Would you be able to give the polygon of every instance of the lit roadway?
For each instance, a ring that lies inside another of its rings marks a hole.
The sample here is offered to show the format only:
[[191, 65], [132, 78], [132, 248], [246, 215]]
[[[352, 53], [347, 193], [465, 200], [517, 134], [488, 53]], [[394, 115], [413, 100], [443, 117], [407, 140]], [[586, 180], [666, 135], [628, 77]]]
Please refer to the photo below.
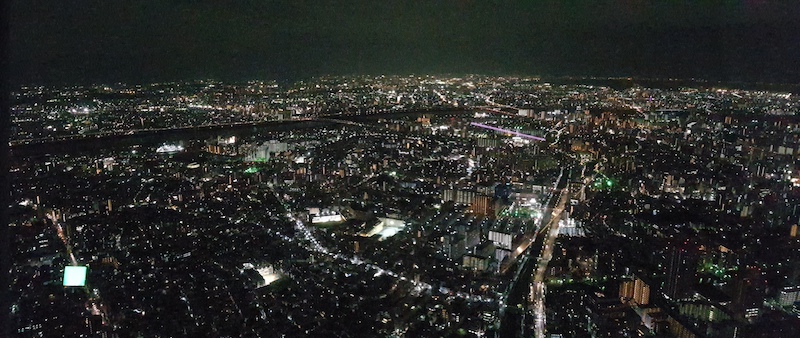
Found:
[[487, 106], [476, 107], [478, 110], [487, 112], [519, 118], [520, 116], [516, 114], [514, 114], [495, 108]]
[[437, 90], [434, 89], [433, 91], [440, 99], [441, 100], [455, 107], [458, 107], [458, 103], [454, 101], [449, 100], [447, 97]]
[[[541, 223], [546, 219], [543, 217], [538, 221], [534, 230], [532, 233], [526, 233], [521, 241], [520, 241], [518, 247], [514, 249], [509, 257], [508, 265], [507, 263], [501, 271], [501, 274], [505, 274], [510, 267], [514, 265], [516, 259], [525, 252], [531, 246], [537, 235], [537, 230], [541, 231], [543, 228]], [[561, 182], [563, 175], [563, 169], [562, 167], [560, 174], [556, 180], [553, 189], [554, 193], [555, 192], [559, 183]], [[554, 194], [550, 193], [547, 200], [543, 205], [543, 208], [548, 208]]]
[[64, 244], [67, 255], [71, 262], [72, 266], [77, 266], [79, 265], [74, 255], [71, 244], [61, 224], [59, 224], [58, 219], [54, 212], [51, 210], [46, 211], [46, 217], [48, 217], [52, 222], [58, 236]]
[[511, 130], [499, 128], [488, 125], [475, 122], [471, 122], [470, 125], [482, 128], [509, 134], [531, 140], [538, 141], [546, 141], [546, 139], [541, 137], [526, 134], [518, 132]]
[[547, 267], [551, 258], [555, 241], [558, 235], [560, 215], [569, 199], [569, 192], [568, 188], [563, 188], [560, 192], [560, 196], [556, 206], [553, 210], [550, 220], [545, 228], [547, 232], [547, 236], [544, 240], [544, 246], [537, 263], [536, 271], [533, 278], [530, 289], [530, 302], [534, 315], [535, 338], [545, 337], [545, 296], [546, 292], [544, 283], [544, 279]]
[[[542, 235], [543, 223], [549, 226], [553, 221], [547, 217], [559, 217], [560, 213], [545, 214], [538, 222], [533, 232], [526, 235], [517, 248], [513, 251], [508, 264], [503, 267], [502, 274], [506, 273], [510, 267], [515, 265], [515, 260], [522, 257], [505, 293], [501, 302], [499, 331], [501, 337], [513, 337], [524, 336], [525, 312], [508, 311], [507, 307], [513, 307], [517, 305], [524, 307], [526, 303], [526, 296], [531, 291], [527, 281], [532, 280], [532, 275], [536, 266], [536, 259], [531, 257], [539, 252], [543, 244]], [[563, 183], [564, 167], [553, 185], [552, 191], [543, 207], [546, 211], [549, 208], [557, 208], [563, 197], [558, 187]], [[559, 196], [558, 201], [553, 201], [553, 197], [558, 192]]]
[[487, 104], [494, 106], [496, 106], [513, 110], [518, 110], [518, 108], [508, 105], [498, 103], [492, 100], [491, 96], [485, 96], [484, 94], [484, 99]]
[[[70, 239], [64, 231], [64, 229], [58, 221], [58, 217], [53, 210], [47, 210], [45, 213], [46, 217], [52, 221], [54, 229], [56, 230], [57, 235], [64, 245], [66, 253], [70, 260], [71, 266], [76, 266], [80, 265], [73, 253], [73, 249], [71, 244]], [[99, 293], [89, 292], [88, 286], [83, 286], [84, 290], [89, 294], [89, 302], [91, 311], [93, 315], [101, 315], [104, 324], [108, 317], [106, 313], [106, 309], [101, 300]]]

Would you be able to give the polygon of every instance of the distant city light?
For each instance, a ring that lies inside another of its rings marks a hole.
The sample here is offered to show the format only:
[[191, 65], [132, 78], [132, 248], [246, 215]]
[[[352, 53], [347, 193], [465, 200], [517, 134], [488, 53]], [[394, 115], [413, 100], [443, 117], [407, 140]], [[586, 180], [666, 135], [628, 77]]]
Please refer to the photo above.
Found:
[[336, 215], [332, 215], [316, 216], [312, 217], [312, 224], [328, 223], [337, 222], [341, 222], [345, 221], [345, 219], [342, 215], [338, 214], [334, 214]]
[[[689, 315], [688, 325], [749, 331], [765, 325], [793, 325], [800, 303], [800, 282], [790, 279], [795, 269], [792, 251], [763, 255], [765, 247], [792, 248], [798, 243], [800, 168], [800, 145], [792, 137], [800, 128], [793, 116], [800, 110], [800, 99], [768, 92], [690, 88], [657, 90], [638, 86], [632, 79], [591, 80], [599, 86], [543, 82], [537, 78], [499, 78], [475, 76], [447, 79], [422, 74], [409, 77], [330, 77], [279, 86], [255, 81], [247, 85], [195, 82], [113, 88], [97, 95], [92, 88], [23, 87], [13, 117], [19, 159], [10, 167], [14, 233], [54, 232], [55, 237], [22, 236], [17, 261], [39, 265], [53, 253], [63, 257], [61, 294], [76, 296], [74, 316], [58, 318], [64, 307], [42, 306], [29, 318], [24, 306], [61, 297], [48, 282], [36, 282], [39, 269], [14, 270], [12, 290], [19, 298], [9, 310], [20, 319], [12, 330], [25, 335], [47, 335], [58, 325], [63, 336], [95, 335], [110, 331], [185, 335], [185, 327], [232, 335], [353, 335], [380, 336], [514, 333], [527, 336], [591, 335], [618, 335], [618, 326], [583, 325], [598, 305], [615, 307], [607, 315], [642, 314], [623, 318], [619, 325], [654, 330], [673, 313]], [[159, 306], [182, 324], [147, 327]], [[731, 297], [749, 304], [738, 304], [735, 318], [723, 310]], [[385, 312], [363, 314], [377, 303], [388, 305]], [[584, 249], [610, 236], [615, 244]], [[69, 102], [86, 102], [91, 116], [80, 105], [70, 110]], [[93, 264], [93, 284], [88, 285], [88, 263]], [[615, 260], [613, 270], [601, 263], [609, 257]], [[365, 325], [323, 325], [332, 321]], [[145, 293], [155, 297], [116, 297]], [[771, 239], [759, 237], [768, 226]]]
[[406, 227], [405, 222], [401, 220], [389, 218], [377, 218], [381, 221], [367, 233], [362, 233], [361, 236], [368, 237], [374, 236], [376, 234], [380, 236], [379, 240], [381, 241], [385, 239], [393, 236], [402, 230]]
[[184, 150], [184, 147], [180, 145], [176, 145], [166, 144], [161, 146], [155, 151], [158, 153], [171, 153], [180, 152]]
[[538, 141], [545, 141], [546, 139], [544, 138], [526, 134], [510, 130], [495, 127], [475, 122], [471, 122], [470, 125], [482, 128], [500, 132], [507, 133], [512, 135], [521, 137], [527, 139]]
[[236, 142], [236, 137], [234, 136], [230, 136], [232, 137], [220, 139], [219, 143], [223, 145], [228, 145], [235, 144]]
[[261, 286], [269, 285], [281, 278], [281, 274], [270, 265], [263, 267], [256, 270], [263, 279], [265, 283]]

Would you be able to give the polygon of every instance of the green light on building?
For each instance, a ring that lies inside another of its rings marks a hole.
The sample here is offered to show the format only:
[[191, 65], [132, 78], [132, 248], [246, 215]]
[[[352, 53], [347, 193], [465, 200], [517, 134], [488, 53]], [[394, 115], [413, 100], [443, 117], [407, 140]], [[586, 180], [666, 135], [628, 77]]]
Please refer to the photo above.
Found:
[[63, 286], [85, 286], [87, 273], [88, 269], [87, 266], [66, 266], [64, 269], [63, 282]]
[[253, 174], [258, 172], [259, 170], [259, 169], [255, 167], [251, 167], [243, 171], [247, 174]]

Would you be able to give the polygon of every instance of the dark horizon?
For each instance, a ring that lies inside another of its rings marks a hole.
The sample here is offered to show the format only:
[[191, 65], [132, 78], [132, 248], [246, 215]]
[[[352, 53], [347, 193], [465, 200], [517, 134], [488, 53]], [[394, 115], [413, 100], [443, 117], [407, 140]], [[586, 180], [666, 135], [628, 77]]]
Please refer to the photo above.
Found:
[[488, 75], [663, 78], [699, 79], [726, 82], [800, 83], [800, 21], [800, 5], [762, 1], [744, 1], [722, 4], [673, 3], [655, 4], [632, 1], [606, 1], [597, 5], [574, 2], [551, 4], [502, 4], [498, 2], [459, 1], [431, 4], [359, 1], [337, 6], [315, 2], [267, 3], [166, 2], [138, 3], [15, 1], [10, 2], [10, 81], [13, 86], [112, 83], [144, 83], [209, 79], [224, 81], [272, 80], [286, 82], [328, 75], [481, 74]]

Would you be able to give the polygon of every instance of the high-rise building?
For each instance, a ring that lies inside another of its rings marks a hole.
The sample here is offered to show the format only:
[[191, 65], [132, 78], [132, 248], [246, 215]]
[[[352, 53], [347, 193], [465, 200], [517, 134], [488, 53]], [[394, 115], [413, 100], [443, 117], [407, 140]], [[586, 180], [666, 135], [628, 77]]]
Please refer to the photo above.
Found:
[[472, 200], [471, 207], [472, 212], [479, 215], [488, 216], [494, 216], [494, 204], [491, 198], [492, 197], [479, 195]]
[[790, 287], [785, 287], [780, 290], [778, 297], [778, 301], [781, 306], [790, 306], [799, 301], [800, 301], [800, 286], [788, 286]]
[[441, 194], [441, 199], [446, 202], [447, 201], [452, 201], [456, 203], [465, 204], [471, 204], [475, 199], [478, 195], [475, 191], [456, 189], [445, 189]]
[[686, 243], [683, 243], [671, 248], [668, 253], [667, 268], [663, 291], [668, 298], [675, 300], [689, 297], [693, 295], [697, 277], [697, 273], [698, 253], [695, 248]]
[[650, 302], [650, 286], [637, 276], [634, 280], [623, 281], [620, 285], [620, 290], [619, 294], [621, 302], [631, 302], [637, 305], [648, 305]]
[[728, 291], [731, 296], [731, 309], [741, 318], [751, 321], [760, 316], [761, 312], [761, 308], [765, 297], [767, 284], [760, 268], [756, 267], [748, 267], [741, 269], [734, 274], [730, 282]]

